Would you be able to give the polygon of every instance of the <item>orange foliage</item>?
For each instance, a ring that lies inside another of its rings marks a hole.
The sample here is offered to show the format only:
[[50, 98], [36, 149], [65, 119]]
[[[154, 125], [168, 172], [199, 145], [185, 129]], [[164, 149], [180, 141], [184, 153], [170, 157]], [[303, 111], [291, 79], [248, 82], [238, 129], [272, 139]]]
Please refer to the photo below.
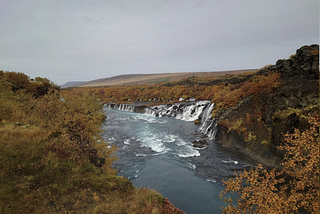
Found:
[[114, 173], [116, 171], [110, 167], [115, 158], [112, 154], [115, 149], [114, 147], [108, 149], [101, 136], [101, 126], [105, 119], [105, 115], [103, 111], [103, 104], [97, 101], [98, 97], [89, 95], [88, 93], [84, 93], [79, 96], [65, 94], [62, 100], [57, 89], [49, 79], [37, 77], [35, 82], [30, 81], [27, 75], [21, 73], [9, 72], [0, 72], [0, 124], [13, 123], [20, 125], [22, 124], [33, 125], [39, 128], [47, 130], [53, 136], [50, 140], [51, 144], [47, 149], [56, 153], [63, 158], [75, 160], [79, 164], [89, 161], [95, 164], [99, 161], [105, 162], [104, 166], [108, 172]]
[[280, 82], [280, 75], [277, 73], [273, 73], [266, 76], [256, 76], [242, 83], [236, 84], [234, 85], [230, 84], [226, 86], [222, 85], [217, 86], [213, 87], [212, 97], [212, 102], [216, 103], [220, 103], [220, 107], [224, 108], [229, 107], [235, 106], [235, 104], [245, 97], [256, 95], [263, 93], [269, 94], [272, 93], [275, 88], [279, 86]]
[[[318, 213], [319, 209], [319, 117], [308, 117], [310, 128], [303, 132], [296, 129], [294, 133], [285, 135], [286, 144], [279, 149], [286, 151], [281, 170], [274, 169], [270, 170], [265, 169], [261, 165], [257, 168], [246, 171], [240, 174], [236, 174], [235, 178], [224, 181], [225, 189], [220, 196], [226, 201], [229, 205], [223, 209], [223, 213], [314, 213]], [[237, 201], [237, 206], [233, 204], [231, 198], [226, 198], [227, 192], [238, 192], [240, 195]]]
[[[262, 93], [268, 94], [273, 92], [273, 91], [280, 83], [280, 75], [276, 73], [272, 73], [267, 76], [255, 76], [242, 83], [232, 84], [209, 85], [205, 84], [211, 78], [194, 78], [195, 84], [191, 85], [177, 85], [167, 86], [159, 84], [149, 85], [120, 86], [88, 88], [75, 88], [71, 90], [64, 90], [63, 94], [70, 94], [81, 95], [88, 91], [92, 94], [99, 96], [103, 102], [108, 103], [112, 102], [117, 103], [125, 103], [139, 101], [152, 101], [154, 98], [159, 101], [163, 102], [167, 102], [170, 100], [177, 103], [180, 97], [186, 97], [188, 98], [193, 97], [199, 100], [210, 100], [221, 108], [231, 107], [237, 105], [235, 104], [245, 97], [253, 96]], [[214, 77], [215, 80], [218, 77]]]

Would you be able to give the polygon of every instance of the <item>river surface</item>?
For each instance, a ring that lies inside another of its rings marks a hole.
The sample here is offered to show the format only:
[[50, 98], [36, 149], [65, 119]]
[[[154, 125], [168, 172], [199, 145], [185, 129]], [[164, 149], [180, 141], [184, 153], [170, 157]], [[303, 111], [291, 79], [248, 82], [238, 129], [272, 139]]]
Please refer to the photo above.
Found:
[[107, 119], [103, 126], [104, 130], [103, 136], [107, 142], [117, 145], [118, 149], [116, 154], [119, 159], [112, 166], [118, 170], [118, 175], [127, 177], [136, 187], [146, 187], [154, 189], [159, 192], [177, 207], [188, 214], [222, 213], [221, 207], [227, 205], [218, 197], [224, 188], [222, 181], [227, 179], [233, 176], [234, 172], [256, 165], [251, 159], [230, 149], [221, 146], [212, 140], [206, 140], [209, 144], [205, 149], [198, 149], [192, 146], [191, 142], [195, 140], [205, 139], [205, 136], [198, 132], [200, 126], [190, 122], [169, 118], [157, 117], [150, 115], [112, 109], [106, 109]]

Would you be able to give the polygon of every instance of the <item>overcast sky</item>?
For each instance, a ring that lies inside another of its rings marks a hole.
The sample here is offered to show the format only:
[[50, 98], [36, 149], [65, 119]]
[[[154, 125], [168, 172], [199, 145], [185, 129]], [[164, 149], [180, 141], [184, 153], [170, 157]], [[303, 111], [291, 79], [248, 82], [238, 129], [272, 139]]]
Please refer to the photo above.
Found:
[[215, 71], [234, 70], [252, 68], [260, 68], [268, 64], [274, 64], [278, 59], [288, 58], [299, 48], [304, 45], [319, 44], [319, 0], [0, 0], [0, 70], [22, 72], [33, 78], [39, 76], [48, 78], [58, 85], [71, 81], [84, 81], [124, 74], [135, 73], [164, 73], [198, 71]]

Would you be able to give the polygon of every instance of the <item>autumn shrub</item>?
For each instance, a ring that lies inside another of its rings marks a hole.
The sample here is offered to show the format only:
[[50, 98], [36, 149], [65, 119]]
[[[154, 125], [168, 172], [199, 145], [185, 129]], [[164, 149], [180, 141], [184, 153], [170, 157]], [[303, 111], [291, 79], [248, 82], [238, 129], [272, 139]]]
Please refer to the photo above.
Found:
[[222, 125], [228, 128], [228, 132], [227, 130], [228, 134], [230, 131], [234, 131], [241, 135], [243, 133], [247, 130], [247, 129], [243, 120], [240, 118], [241, 119], [233, 120], [222, 120], [217, 123], [220, 125]]
[[[106, 118], [101, 99], [89, 91], [74, 92], [61, 94], [56, 88], [52, 88], [44, 93], [35, 95], [24, 87], [17, 88], [13, 83], [4, 79], [6, 72], [0, 72], [0, 183], [0, 213], [147, 213], [166, 213], [177, 210], [157, 192], [145, 189], [138, 189], [126, 178], [115, 175], [117, 171], [110, 166], [116, 158], [114, 155], [115, 147], [109, 145], [103, 140], [101, 126]], [[49, 80], [37, 78], [41, 83], [34, 83], [41, 85]], [[147, 208], [147, 204], [153, 207], [152, 212]]]
[[263, 75], [255, 76], [248, 80], [242, 83], [216, 86], [212, 87], [212, 102], [218, 104], [222, 108], [232, 107], [236, 105], [239, 101], [246, 97], [258, 95], [262, 93], [269, 94], [273, 92], [275, 88], [279, 87], [280, 81], [280, 75], [277, 73], [272, 73], [266, 76]]
[[[261, 165], [250, 170], [245, 170], [241, 173], [236, 173], [234, 178], [224, 181], [225, 189], [220, 196], [226, 201], [229, 205], [223, 209], [223, 213], [319, 213], [319, 116], [307, 116], [310, 125], [309, 129], [302, 131], [295, 129], [294, 133], [290, 134], [285, 134], [285, 144], [278, 148], [286, 152], [284, 158], [281, 169], [277, 169], [267, 170]], [[231, 198], [226, 196], [230, 192], [239, 193], [239, 197], [235, 203]]]

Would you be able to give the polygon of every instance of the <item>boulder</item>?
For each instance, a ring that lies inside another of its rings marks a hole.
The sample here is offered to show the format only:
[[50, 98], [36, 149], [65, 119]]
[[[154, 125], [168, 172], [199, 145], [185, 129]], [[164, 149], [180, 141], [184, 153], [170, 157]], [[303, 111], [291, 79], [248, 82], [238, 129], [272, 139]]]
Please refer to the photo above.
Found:
[[207, 140], [197, 140], [192, 142], [193, 146], [194, 147], [203, 148], [207, 146], [209, 144], [205, 141]]

